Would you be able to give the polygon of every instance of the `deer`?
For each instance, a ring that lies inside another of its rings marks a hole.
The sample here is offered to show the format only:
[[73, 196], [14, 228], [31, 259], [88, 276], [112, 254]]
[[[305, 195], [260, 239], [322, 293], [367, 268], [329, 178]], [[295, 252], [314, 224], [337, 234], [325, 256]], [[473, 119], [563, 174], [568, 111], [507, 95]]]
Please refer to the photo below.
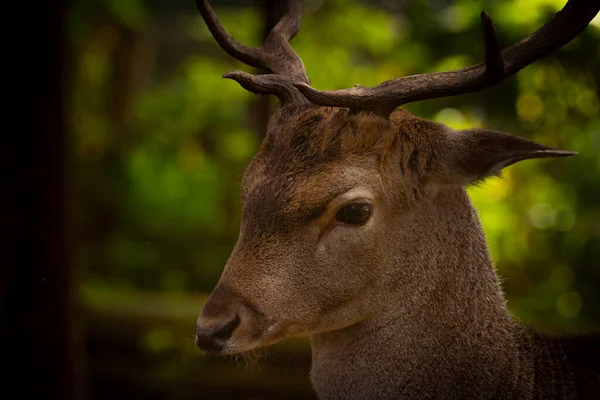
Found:
[[489, 15], [482, 11], [484, 62], [464, 69], [396, 78], [375, 86], [323, 91], [312, 87], [302, 60], [289, 43], [301, 28], [302, 2], [286, 0], [286, 11], [258, 49], [238, 42], [225, 30], [207, 0], [195, 0], [199, 11], [216, 42], [235, 59], [265, 72], [256, 75], [236, 70], [223, 74], [254, 94], [277, 96], [280, 104], [271, 114], [264, 140], [243, 174], [241, 185], [241, 220], [239, 236], [219, 280], [196, 321], [195, 344], [204, 351], [220, 355], [239, 354], [295, 336], [310, 337], [312, 354], [311, 383], [319, 399], [600, 399], [600, 335], [547, 336], [517, 321], [509, 312], [479, 219], [465, 189], [470, 185], [500, 174], [503, 168], [522, 160], [574, 156], [577, 152], [554, 149], [514, 135], [489, 129], [458, 130], [416, 116], [399, 107], [407, 103], [479, 91], [495, 85], [577, 37], [600, 10], [599, 0], [571, 0], [538, 31], [501, 50], [496, 29]]

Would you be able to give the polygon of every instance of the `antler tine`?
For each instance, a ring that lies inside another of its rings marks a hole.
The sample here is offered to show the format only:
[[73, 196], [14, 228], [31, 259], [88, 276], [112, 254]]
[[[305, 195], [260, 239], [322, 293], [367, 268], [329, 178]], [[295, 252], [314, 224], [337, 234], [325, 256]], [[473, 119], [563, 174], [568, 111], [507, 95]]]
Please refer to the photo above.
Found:
[[276, 94], [282, 103], [282, 104], [303, 103], [307, 102], [306, 98], [290, 84], [289, 80], [285, 77], [276, 74], [254, 75], [238, 70], [232, 70], [223, 75], [224, 78], [235, 80], [245, 89], [257, 94]]
[[249, 47], [238, 42], [224, 29], [207, 0], [196, 0], [196, 4], [211, 33], [222, 48], [233, 57], [251, 66], [266, 70], [271, 74], [254, 76], [240, 71], [230, 71], [223, 77], [235, 80], [246, 89], [252, 92], [260, 94], [276, 94], [283, 103], [308, 101], [292, 86], [293, 82], [310, 83], [302, 60], [289, 44], [290, 40], [296, 35], [300, 28], [302, 16], [302, 9], [300, 0], [287, 0], [287, 12], [269, 33], [263, 45], [258, 48]]
[[262, 68], [266, 69], [260, 57], [259, 49], [254, 48], [241, 44], [227, 32], [221, 24], [215, 12], [209, 4], [207, 0], [196, 0], [195, 3], [209, 30], [220, 46], [230, 55], [240, 61], [256, 68]]
[[324, 106], [345, 107], [353, 109], [374, 111], [386, 116], [399, 106], [411, 102], [472, 92], [494, 85], [514, 74], [526, 66], [566, 44], [581, 33], [598, 12], [600, 8], [600, 0], [569, 0], [562, 10], [540, 29], [504, 50], [500, 51], [495, 28], [487, 13], [481, 13], [485, 46], [485, 62], [459, 70], [410, 76], [390, 80], [372, 88], [360, 86], [348, 89], [327, 91], [319, 91], [304, 83], [294, 84], [310, 102]]
[[302, 8], [300, 0], [286, 0], [287, 12], [270, 32], [260, 50], [264, 57], [269, 70], [276, 74], [288, 76], [297, 82], [302, 82], [309, 83], [310, 81], [306, 73], [304, 65], [301, 59], [295, 51], [294, 51], [288, 42], [296, 35], [300, 28], [302, 17]]
[[505, 65], [497, 34], [497, 31], [489, 15], [485, 12], [481, 12], [481, 16], [484, 38], [485, 64], [485, 71], [487, 78], [491, 81], [497, 80], [500, 81], [503, 79], [505, 72]]
[[293, 1], [287, 0], [287, 12], [271, 31], [271, 34], [278, 33], [282, 33], [284, 41], [289, 42], [298, 32], [300, 28], [302, 19], [302, 9], [300, 1]]

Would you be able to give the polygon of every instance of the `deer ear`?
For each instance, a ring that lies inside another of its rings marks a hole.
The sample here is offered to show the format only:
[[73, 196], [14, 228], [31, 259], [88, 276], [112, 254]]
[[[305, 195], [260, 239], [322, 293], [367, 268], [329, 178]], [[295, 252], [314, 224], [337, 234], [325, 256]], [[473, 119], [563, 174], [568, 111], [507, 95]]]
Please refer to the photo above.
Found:
[[491, 130], [479, 129], [452, 131], [447, 136], [448, 141], [446, 149], [442, 149], [443, 158], [442, 179], [450, 183], [466, 185], [482, 180], [490, 176], [499, 175], [502, 169], [519, 161], [536, 158], [561, 157], [576, 155], [576, 152], [570, 151], [556, 150], [517, 136]]

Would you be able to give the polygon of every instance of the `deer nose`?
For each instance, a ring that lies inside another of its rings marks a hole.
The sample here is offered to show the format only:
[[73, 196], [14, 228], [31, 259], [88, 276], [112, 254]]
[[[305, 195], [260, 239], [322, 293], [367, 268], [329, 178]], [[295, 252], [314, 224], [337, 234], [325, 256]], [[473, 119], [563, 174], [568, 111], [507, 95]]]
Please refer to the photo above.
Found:
[[240, 319], [238, 315], [235, 316], [227, 320], [214, 324], [207, 325], [202, 318], [198, 318], [196, 329], [196, 338], [195, 340], [197, 347], [205, 351], [212, 352], [216, 352], [221, 351], [226, 343], [240, 323]]

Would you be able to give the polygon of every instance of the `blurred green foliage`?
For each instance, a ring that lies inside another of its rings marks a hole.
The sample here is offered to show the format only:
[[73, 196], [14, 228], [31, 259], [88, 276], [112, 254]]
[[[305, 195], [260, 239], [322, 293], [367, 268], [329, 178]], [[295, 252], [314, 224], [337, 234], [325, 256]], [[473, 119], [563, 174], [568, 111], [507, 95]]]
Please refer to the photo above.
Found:
[[[262, 132], [257, 97], [220, 76], [229, 69], [252, 70], [227, 56], [217, 45], [196, 12], [192, 1], [159, 2], [134, 0], [80, 0], [73, 3], [70, 31], [74, 50], [73, 91], [70, 116], [74, 155], [73, 177], [76, 200], [77, 261], [83, 271], [82, 291], [87, 308], [107, 324], [118, 322], [131, 303], [152, 322], [138, 337], [141, 348], [158, 353], [179, 347], [182, 326], [164, 322], [166, 317], [187, 323], [190, 339], [196, 314], [201, 310], [201, 293], [211, 292], [237, 238], [240, 217], [239, 184], [242, 172], [260, 144]], [[493, 179], [469, 190], [480, 216], [512, 310], [519, 319], [544, 331], [574, 331], [598, 328], [600, 321], [600, 93], [600, 20], [598, 16], [587, 30], [564, 49], [524, 69], [517, 76], [493, 88], [477, 93], [413, 104], [406, 107], [418, 115], [459, 128], [489, 127], [528, 137], [546, 145], [579, 151], [579, 157], [549, 161], [529, 161], [507, 168], [502, 179]], [[303, 59], [314, 86], [321, 89], [345, 88], [358, 83], [369, 86], [398, 76], [460, 68], [482, 60], [479, 13], [483, 8], [495, 19], [502, 44], [511, 44], [539, 27], [564, 5], [565, 0], [424, 0], [408, 2], [306, 1], [303, 28], [292, 44]], [[263, 28], [263, 15], [257, 7], [217, 7], [217, 12], [225, 27], [240, 41], [258, 46]], [[150, 294], [158, 297], [150, 308], [141, 300]]]

